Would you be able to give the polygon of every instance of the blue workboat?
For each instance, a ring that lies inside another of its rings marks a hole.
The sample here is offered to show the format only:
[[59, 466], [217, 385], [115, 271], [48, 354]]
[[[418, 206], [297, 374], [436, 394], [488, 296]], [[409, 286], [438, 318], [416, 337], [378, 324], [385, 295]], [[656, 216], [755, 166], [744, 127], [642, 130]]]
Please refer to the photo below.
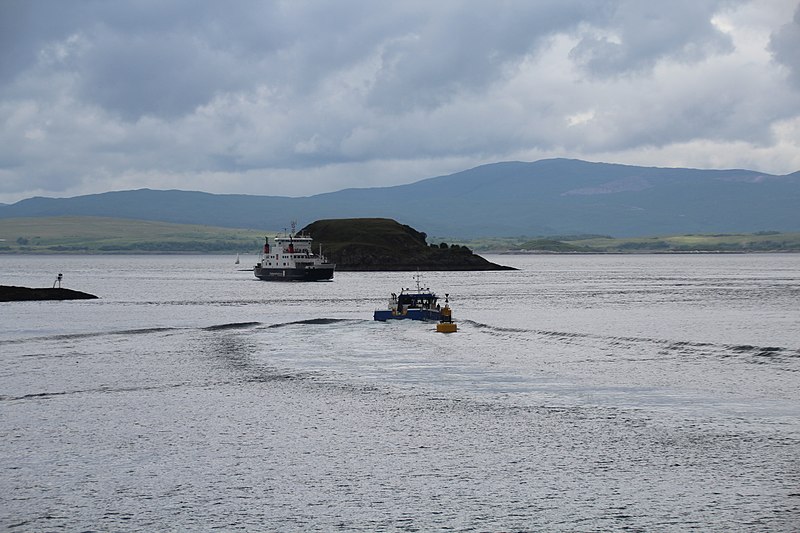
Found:
[[[374, 321], [384, 321], [398, 319], [407, 319], [425, 321], [441, 321], [443, 309], [438, 302], [438, 296], [429, 289], [421, 287], [419, 275], [415, 276], [416, 288], [403, 288], [399, 294], [392, 293], [386, 308], [374, 310]], [[449, 295], [445, 295], [446, 300]]]

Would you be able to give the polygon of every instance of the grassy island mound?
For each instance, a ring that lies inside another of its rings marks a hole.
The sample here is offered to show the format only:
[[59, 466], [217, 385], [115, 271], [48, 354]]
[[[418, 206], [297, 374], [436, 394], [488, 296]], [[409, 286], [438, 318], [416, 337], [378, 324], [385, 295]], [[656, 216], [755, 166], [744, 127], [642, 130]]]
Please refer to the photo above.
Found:
[[305, 227], [302, 231], [313, 237], [315, 250], [321, 243], [325, 255], [336, 264], [337, 271], [408, 271], [413, 270], [448, 271], [515, 270], [510, 267], [495, 264], [476, 254], [465, 246], [441, 244], [429, 246], [426, 241], [427, 235], [392, 219], [376, 218], [355, 218], [319, 220]]
[[0, 302], [23, 301], [58, 300], [97, 299], [97, 296], [79, 291], [62, 288], [34, 288], [0, 285]]

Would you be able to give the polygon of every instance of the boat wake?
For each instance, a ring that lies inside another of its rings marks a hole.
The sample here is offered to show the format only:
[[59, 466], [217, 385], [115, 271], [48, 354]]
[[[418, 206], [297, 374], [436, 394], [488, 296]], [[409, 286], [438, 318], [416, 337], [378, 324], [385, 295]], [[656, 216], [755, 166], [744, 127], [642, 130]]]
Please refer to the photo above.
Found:
[[[604, 348], [643, 345], [649, 345], [658, 349], [658, 355], [692, 356], [709, 355], [724, 358], [747, 357], [751, 363], [766, 363], [800, 359], [800, 348], [795, 349], [787, 347], [746, 345], [684, 341], [644, 337], [610, 336], [588, 333], [502, 327], [468, 320], [462, 322], [490, 335], [509, 337], [527, 337], [531, 335], [547, 340], [570, 344], [590, 344], [594, 341], [601, 341]], [[784, 368], [790, 371], [800, 371], [800, 368]]]
[[208, 331], [215, 331], [237, 329], [243, 329], [250, 328], [258, 326], [262, 324], [261, 322], [253, 321], [243, 322], [229, 323], [209, 326], [201, 329]]
[[47, 399], [75, 395], [84, 395], [107, 394], [139, 392], [144, 391], [161, 391], [183, 387], [195, 387], [190, 383], [174, 383], [161, 385], [143, 386], [117, 387], [104, 386], [96, 388], [92, 388], [49, 392], [40, 392], [27, 394], [16, 396], [0, 396], [0, 401], [14, 401], [37, 400]]
[[0, 340], [0, 346], [5, 345], [28, 343], [34, 341], [53, 341], [76, 340], [118, 335], [127, 336], [138, 335], [142, 335], [180, 330], [184, 330], [188, 328], [170, 327], [154, 327], [150, 328], [142, 328], [100, 332], [89, 332], [65, 334], [49, 335], [16, 339]]
[[353, 319], [321, 318], [314, 318], [312, 319], [301, 320], [282, 323], [278, 323], [267, 326], [269, 328], [277, 328], [298, 325], [323, 325], [339, 323], [348, 323], [346, 322], [355, 323], [364, 322], [367, 320]]
[[296, 325], [321, 325], [350, 322], [355, 323], [367, 322], [368, 320], [327, 318], [315, 318], [309, 319], [272, 324], [268, 324], [258, 321], [232, 322], [199, 327], [188, 326], [184, 327], [179, 326], [169, 327], [154, 327], [94, 332], [87, 332], [51, 335], [0, 340], [0, 346], [21, 344], [33, 342], [48, 341], [65, 341], [118, 336], [131, 336], [170, 332], [178, 332], [196, 330], [212, 332], [231, 330], [242, 330], [264, 326], [268, 328], [277, 328]]

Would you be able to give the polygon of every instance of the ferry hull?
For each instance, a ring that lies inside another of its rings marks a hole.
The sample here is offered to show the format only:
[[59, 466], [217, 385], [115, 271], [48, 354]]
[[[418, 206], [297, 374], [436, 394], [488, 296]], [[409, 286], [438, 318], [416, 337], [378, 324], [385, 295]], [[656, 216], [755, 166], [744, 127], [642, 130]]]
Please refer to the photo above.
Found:
[[332, 280], [334, 273], [334, 267], [330, 266], [299, 268], [262, 268], [258, 266], [254, 268], [254, 275], [261, 280], [266, 281], [319, 281]]

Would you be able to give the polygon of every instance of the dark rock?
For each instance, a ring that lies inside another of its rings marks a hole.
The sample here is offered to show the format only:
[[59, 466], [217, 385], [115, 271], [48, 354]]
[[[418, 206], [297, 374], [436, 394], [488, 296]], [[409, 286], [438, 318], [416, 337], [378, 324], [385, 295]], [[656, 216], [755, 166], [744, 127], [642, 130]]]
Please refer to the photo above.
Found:
[[301, 230], [313, 238], [315, 250], [321, 243], [324, 253], [330, 261], [335, 262], [338, 271], [409, 271], [416, 270], [439, 271], [462, 271], [513, 270], [513, 268], [492, 263], [463, 246], [429, 246], [426, 242], [427, 235], [391, 219], [375, 218], [318, 220]]
[[98, 299], [95, 295], [69, 289], [61, 288], [32, 288], [0, 285], [0, 302], [21, 301], [54, 300]]

